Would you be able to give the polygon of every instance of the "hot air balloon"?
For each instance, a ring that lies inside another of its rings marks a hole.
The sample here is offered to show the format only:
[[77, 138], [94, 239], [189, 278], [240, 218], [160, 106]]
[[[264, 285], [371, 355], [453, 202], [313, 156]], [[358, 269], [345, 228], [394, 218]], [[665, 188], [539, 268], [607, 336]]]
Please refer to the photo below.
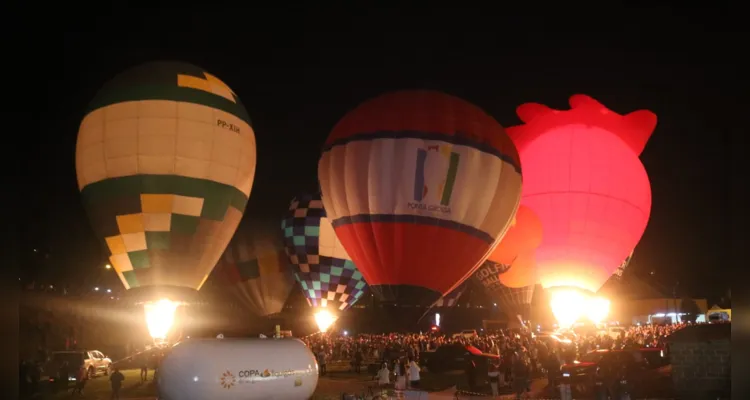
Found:
[[229, 289], [241, 303], [251, 311], [261, 316], [269, 316], [281, 312], [288, 297], [294, 285], [294, 278], [288, 268], [288, 262], [283, 243], [277, 229], [267, 229], [245, 230], [239, 228], [216, 267], [215, 273], [220, 274], [228, 285]]
[[609, 279], [615, 278], [620, 279], [629, 265], [631, 260], [632, 260], [633, 252], [631, 252], [631, 253], [622, 263], [615, 272], [614, 275]]
[[500, 279], [510, 270], [510, 266], [489, 261], [485, 261], [481, 267], [473, 275], [474, 280], [481, 284], [493, 300], [508, 317], [513, 317], [520, 314], [523, 320], [527, 320], [530, 312], [530, 306], [534, 290], [534, 282], [512, 287], [503, 284]]
[[433, 91], [402, 91], [383, 95], [364, 103], [343, 117], [329, 135], [317, 169], [325, 206], [340, 240], [359, 268], [376, 296], [382, 301], [428, 306], [463, 282], [485, 259], [496, 240], [503, 236], [518, 206], [521, 186], [520, 164], [515, 148], [498, 123], [479, 108], [459, 98]]
[[536, 282], [536, 269], [534, 253], [536, 248], [540, 245], [543, 235], [541, 222], [534, 212], [527, 207], [520, 206], [508, 231], [497, 245], [488, 258], [473, 276], [487, 291], [500, 306], [503, 311], [509, 316], [521, 315], [524, 320], [529, 318], [531, 300]]
[[466, 281], [460, 285], [446, 295], [438, 299], [431, 307], [452, 307], [456, 306], [458, 301], [467, 289], [467, 285], [468, 281]]
[[[233, 235], [243, 214], [253, 182], [256, 162], [255, 137], [245, 108], [232, 90], [216, 77], [195, 66], [176, 62], [154, 62], [135, 67], [114, 78], [99, 91], [89, 106], [79, 129], [76, 150], [76, 167], [78, 184], [84, 204], [97, 235], [106, 242], [110, 263], [126, 288], [134, 298], [145, 301], [160, 299], [169, 300], [146, 304], [148, 314], [170, 315], [177, 306], [171, 302], [188, 298], [201, 288]], [[160, 324], [171, 319], [164, 317], [148, 317]], [[148, 326], [152, 334], [165, 329]]]
[[292, 200], [289, 210], [281, 224], [286, 250], [295, 278], [299, 283], [309, 305], [315, 308], [315, 317], [321, 331], [325, 331], [336, 319], [335, 312], [346, 310], [361, 297], [366, 286], [365, 280], [338, 239], [323, 207], [323, 203], [318, 195], [303, 195]]
[[526, 252], [532, 251], [540, 246], [543, 236], [543, 230], [541, 222], [536, 214], [530, 208], [520, 205], [518, 210], [507, 233], [502, 238], [488, 258], [488, 260], [501, 264], [508, 265], [512, 264], [519, 254]]
[[[571, 109], [567, 111], [553, 110], [544, 105], [532, 103], [522, 105], [516, 110], [524, 125], [508, 128], [508, 133], [518, 149], [524, 169], [524, 182], [522, 204], [533, 210], [543, 223], [544, 238], [536, 253], [539, 280], [544, 288], [574, 288], [589, 293], [596, 292], [615, 271], [640, 240], [649, 219], [651, 204], [651, 192], [648, 177], [639, 157], [656, 124], [656, 117], [651, 111], [641, 110], [622, 116], [608, 109], [596, 100], [584, 95], [575, 95], [570, 98]], [[553, 302], [559, 310], [579, 308], [568, 304], [563, 306], [552, 292]]]
[[537, 281], [535, 250], [523, 252], [517, 256], [513, 262], [509, 265], [500, 264], [500, 273], [498, 277], [500, 283], [510, 288], [521, 288], [535, 285]]

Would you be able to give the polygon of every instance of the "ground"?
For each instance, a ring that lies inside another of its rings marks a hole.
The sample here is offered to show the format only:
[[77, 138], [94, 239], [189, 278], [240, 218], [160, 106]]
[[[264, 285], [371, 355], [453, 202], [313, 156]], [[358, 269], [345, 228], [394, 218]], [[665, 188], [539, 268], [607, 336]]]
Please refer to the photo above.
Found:
[[[328, 375], [320, 379], [313, 400], [341, 400], [343, 393], [368, 396], [368, 392], [377, 392], [375, 382], [372, 377], [364, 373], [359, 375], [348, 371], [348, 366], [335, 364], [330, 366]], [[465, 379], [462, 373], [444, 374], [432, 374], [425, 372], [422, 377], [422, 386], [434, 394], [429, 397], [455, 399], [456, 387], [461, 388], [465, 387]], [[45, 388], [45, 394], [39, 399], [50, 400], [74, 399], [91, 400], [110, 400], [111, 392], [108, 377], [104, 376], [98, 376], [87, 383], [83, 396], [78, 395], [71, 397], [70, 390], [66, 392], [51, 393], [50, 388]], [[156, 389], [152, 380], [145, 383], [140, 383], [140, 370], [133, 369], [121, 370], [125, 377], [120, 399], [127, 400], [155, 400]], [[547, 381], [539, 379], [532, 384], [531, 398], [544, 397], [541, 392]], [[459, 395], [459, 399], [468, 399], [477, 397], [467, 393]], [[500, 398], [515, 398], [511, 394]], [[425, 395], [419, 399], [428, 399]]]

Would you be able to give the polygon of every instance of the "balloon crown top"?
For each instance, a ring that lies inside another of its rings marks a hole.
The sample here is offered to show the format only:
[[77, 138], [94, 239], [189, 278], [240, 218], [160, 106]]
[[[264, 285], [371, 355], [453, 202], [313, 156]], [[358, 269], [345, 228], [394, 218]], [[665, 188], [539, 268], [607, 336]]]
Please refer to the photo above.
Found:
[[505, 130], [514, 142], [519, 150], [539, 136], [548, 131], [563, 125], [578, 124], [584, 124], [599, 127], [616, 135], [624, 141], [637, 155], [641, 154], [656, 126], [657, 116], [649, 110], [639, 110], [623, 115], [618, 114], [591, 97], [583, 94], [576, 94], [569, 98], [570, 110], [557, 110], [538, 103], [525, 103], [516, 108], [516, 113], [525, 124], [510, 127]]

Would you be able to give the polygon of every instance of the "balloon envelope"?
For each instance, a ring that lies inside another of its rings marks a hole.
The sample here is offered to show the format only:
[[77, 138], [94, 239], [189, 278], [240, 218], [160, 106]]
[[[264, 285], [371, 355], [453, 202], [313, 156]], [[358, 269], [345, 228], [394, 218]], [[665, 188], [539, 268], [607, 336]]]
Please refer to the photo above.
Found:
[[105, 241], [110, 254], [110, 263], [127, 289], [161, 286], [196, 290], [200, 288], [217, 262], [236, 229], [244, 211], [253, 182], [256, 158], [254, 133], [244, 106], [230, 88], [214, 76], [193, 65], [173, 62], [156, 62], [135, 67], [116, 77], [100, 91], [90, 105], [80, 126], [76, 148], [76, 173], [84, 204], [97, 235]]
[[216, 273], [220, 274], [227, 284], [228, 288], [243, 305], [256, 314], [263, 316], [280, 313], [294, 285], [294, 279], [287, 265], [288, 261], [280, 235], [277, 229], [258, 229], [254, 230], [240, 228], [231, 241], [216, 267]]
[[511, 288], [520, 288], [528, 286], [534, 286], [537, 282], [537, 276], [535, 252], [533, 249], [519, 254], [516, 258], [499, 276], [499, 281], [504, 285]]
[[563, 286], [579, 287], [595, 293], [616, 270], [640, 240], [649, 219], [651, 204], [651, 192], [648, 177], [639, 157], [656, 124], [656, 116], [649, 111], [641, 110], [622, 116], [610, 110], [588, 96], [577, 95], [570, 97], [571, 111], [558, 111], [539, 104], [523, 104], [516, 112], [526, 124], [507, 129], [518, 149], [524, 170], [522, 205], [529, 207], [540, 217], [544, 231], [544, 238], [536, 254], [540, 282], [544, 288]]
[[498, 305], [509, 317], [520, 314], [526, 319], [529, 317], [530, 306], [534, 290], [534, 283], [525, 286], [511, 287], [504, 285], [500, 278], [510, 270], [508, 266], [489, 261], [485, 261], [479, 269], [473, 274], [473, 279], [481, 284], [487, 292]]
[[468, 281], [464, 281], [464, 282], [449, 293], [447, 295], [443, 296], [434, 303], [431, 307], [452, 307], [456, 306], [458, 301], [467, 289], [467, 285]]
[[531, 209], [522, 205], [519, 207], [511, 226], [488, 258], [491, 261], [502, 264], [510, 265], [521, 252], [536, 249], [541, 243], [543, 236], [541, 221]]
[[429, 306], [458, 285], [485, 259], [496, 239], [504, 234], [518, 205], [521, 186], [520, 166], [516, 150], [498, 123], [479, 108], [458, 98], [434, 91], [404, 91], [385, 94], [366, 102], [342, 118], [330, 134], [319, 162], [318, 175], [326, 209], [339, 238], [361, 271], [376, 296], [383, 301]]
[[293, 199], [286, 215], [281, 224], [287, 254], [295, 277], [299, 283], [310, 307], [329, 307], [345, 311], [361, 297], [366, 286], [365, 280], [349, 256], [336, 235], [319, 196], [315, 195], [304, 195]]

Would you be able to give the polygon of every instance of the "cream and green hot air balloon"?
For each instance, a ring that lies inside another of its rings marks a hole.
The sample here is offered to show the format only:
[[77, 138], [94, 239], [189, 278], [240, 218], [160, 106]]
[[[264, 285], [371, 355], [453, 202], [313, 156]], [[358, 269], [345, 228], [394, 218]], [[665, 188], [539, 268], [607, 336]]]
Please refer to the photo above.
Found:
[[236, 94], [218, 78], [193, 65], [176, 62], [154, 62], [135, 67], [114, 78], [99, 91], [87, 110], [79, 130], [76, 149], [76, 166], [79, 189], [95, 231], [106, 243], [111, 264], [127, 290], [144, 294], [146, 301], [168, 296], [172, 300], [199, 290], [222, 254], [240, 222], [253, 184], [256, 162], [256, 142], [248, 114]]

